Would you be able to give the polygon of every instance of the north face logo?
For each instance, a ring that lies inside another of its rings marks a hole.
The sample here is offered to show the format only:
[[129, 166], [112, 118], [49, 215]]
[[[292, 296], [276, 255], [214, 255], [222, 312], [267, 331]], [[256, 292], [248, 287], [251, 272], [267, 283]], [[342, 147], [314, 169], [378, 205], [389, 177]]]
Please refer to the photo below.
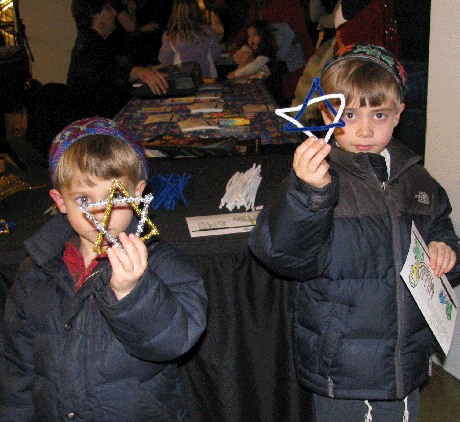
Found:
[[428, 196], [427, 193], [419, 191], [415, 196], [415, 197], [420, 203], [428, 205], [430, 204], [430, 201]]

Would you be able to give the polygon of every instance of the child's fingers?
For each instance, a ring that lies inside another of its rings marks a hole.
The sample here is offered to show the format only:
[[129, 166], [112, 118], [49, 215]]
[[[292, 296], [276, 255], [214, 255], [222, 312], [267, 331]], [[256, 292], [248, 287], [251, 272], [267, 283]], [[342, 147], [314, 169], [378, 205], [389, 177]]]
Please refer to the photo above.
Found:
[[439, 256], [438, 254], [439, 272], [439, 276], [449, 272], [453, 267], [455, 265], [456, 259], [456, 255], [454, 251], [448, 246], [446, 246], [443, 257], [442, 261], [439, 260]]
[[124, 254], [124, 252], [117, 246], [115, 245], [110, 248], [109, 248], [107, 252], [110, 263], [114, 274], [118, 274], [122, 272], [123, 271], [122, 262], [121, 264], [119, 257], [119, 253]]
[[436, 242], [432, 241], [434, 242], [430, 242], [429, 246], [430, 266], [436, 276], [441, 276], [448, 272], [452, 269], [456, 262], [456, 255], [454, 251], [447, 245], [443, 242]]
[[129, 240], [131, 241], [130, 248], [130, 252], [132, 256], [133, 262], [135, 262], [137, 266], [142, 265], [146, 265], [148, 257], [147, 249], [144, 242], [135, 234], [131, 233], [129, 236]]
[[[131, 252], [129, 256], [127, 250], [131, 247], [126, 243], [120, 239], [121, 243], [125, 251], [125, 253], [122, 249], [115, 245], [111, 249], [113, 254], [116, 259], [119, 268], [125, 273], [133, 271], [135, 266], [132, 260], [130, 255], [132, 254]], [[115, 267], [114, 270], [115, 272]]]
[[295, 158], [293, 166], [296, 172], [304, 173], [304, 172], [312, 174], [319, 170], [320, 166], [329, 168], [326, 158], [330, 151], [330, 145], [325, 144], [324, 140], [320, 139], [312, 142], [308, 147], [303, 150], [299, 150], [299, 155]]
[[310, 137], [297, 148], [294, 157], [294, 161], [293, 165], [296, 167], [304, 166], [308, 166], [312, 164], [311, 170], [314, 171], [323, 161], [329, 153], [330, 147], [325, 143], [323, 139], [318, 139], [315, 137]]

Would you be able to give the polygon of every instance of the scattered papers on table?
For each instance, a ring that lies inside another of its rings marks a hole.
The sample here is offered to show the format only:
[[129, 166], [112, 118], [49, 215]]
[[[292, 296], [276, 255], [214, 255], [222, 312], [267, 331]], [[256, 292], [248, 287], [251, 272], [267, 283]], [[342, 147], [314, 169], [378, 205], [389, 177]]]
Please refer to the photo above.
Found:
[[219, 91], [223, 90], [223, 88], [222, 84], [218, 83], [205, 83], [199, 88], [199, 92], [210, 91], [214, 91], [219, 90]]
[[167, 113], [171, 112], [172, 108], [170, 107], [143, 107], [136, 111], [139, 113]]
[[195, 97], [193, 96], [189, 96], [191, 97], [179, 97], [169, 98], [165, 99], [165, 103], [170, 104], [187, 104], [192, 103], [195, 101]]
[[451, 344], [457, 315], [458, 303], [455, 293], [445, 275], [440, 278], [435, 276], [429, 265], [429, 260], [428, 249], [414, 223], [412, 223], [411, 243], [407, 258], [402, 270], [401, 275], [444, 352], [447, 355]]
[[252, 113], [265, 112], [274, 111], [275, 107], [273, 105], [269, 104], [268, 105], [264, 104], [258, 104], [252, 105], [248, 104], [250, 105], [244, 105], [243, 108], [243, 112], [246, 113]]
[[221, 99], [222, 95], [222, 91], [214, 91], [208, 90], [210, 91], [205, 90], [207, 91], [203, 91], [196, 95], [196, 100], [206, 100]]
[[201, 130], [205, 130], [220, 129], [216, 122], [211, 120], [205, 119], [194, 118], [190, 118], [182, 121], [179, 121], [178, 124], [182, 132]]
[[192, 114], [197, 113], [211, 113], [215, 112], [218, 113], [223, 111], [224, 102], [219, 101], [215, 102], [213, 101], [209, 102], [205, 101], [203, 102], [196, 102], [187, 106], [191, 111]]
[[255, 224], [259, 211], [255, 211], [253, 212], [248, 212], [216, 215], [208, 216], [186, 217], [187, 224], [190, 232], [191, 237], [197, 237], [228, 234], [251, 231]]
[[219, 126], [235, 126], [248, 125], [250, 124], [250, 120], [246, 118], [240, 118], [242, 117], [238, 118], [224, 118], [218, 119], [218, 122]]
[[148, 124], [164, 122], [177, 122], [178, 118], [178, 114], [168, 113], [161, 113], [159, 114], [155, 114], [151, 115], [145, 120], [144, 124]]

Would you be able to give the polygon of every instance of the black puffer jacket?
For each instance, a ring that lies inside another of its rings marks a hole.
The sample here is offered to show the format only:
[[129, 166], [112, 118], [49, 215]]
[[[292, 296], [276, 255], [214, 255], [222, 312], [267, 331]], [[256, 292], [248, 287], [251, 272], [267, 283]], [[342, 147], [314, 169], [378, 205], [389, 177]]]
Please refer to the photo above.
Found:
[[[201, 279], [181, 252], [165, 241], [151, 239], [147, 246], [149, 251], [148, 266], [137, 286], [125, 297], [118, 302], [110, 287], [111, 267], [107, 258], [103, 259], [77, 293], [73, 293], [73, 282], [62, 257], [64, 242], [73, 233], [66, 217], [58, 215], [26, 243], [30, 258], [25, 261], [11, 290], [6, 304], [0, 353], [0, 418], [2, 422], [78, 420], [107, 422], [186, 421], [184, 390], [176, 360], [193, 346], [205, 328], [207, 299]], [[134, 219], [127, 232], [135, 232]]]
[[[417, 164], [418, 157], [394, 140], [387, 146], [391, 156], [391, 176], [384, 190], [375, 175], [366, 154], [352, 154], [334, 146], [330, 154], [332, 182], [323, 189], [312, 188], [303, 182], [292, 172], [280, 197], [276, 202], [262, 211], [250, 238], [250, 246], [255, 255], [274, 271], [297, 280], [294, 301], [294, 345], [297, 374], [300, 383], [318, 394], [338, 398], [380, 400], [403, 398], [425, 381], [429, 371], [429, 362], [435, 339], [400, 275], [409, 248], [412, 220], [426, 241], [444, 241], [460, 256], [460, 248], [449, 217], [451, 210], [446, 193], [424, 168]], [[449, 275], [457, 276], [460, 268], [458, 262]]]

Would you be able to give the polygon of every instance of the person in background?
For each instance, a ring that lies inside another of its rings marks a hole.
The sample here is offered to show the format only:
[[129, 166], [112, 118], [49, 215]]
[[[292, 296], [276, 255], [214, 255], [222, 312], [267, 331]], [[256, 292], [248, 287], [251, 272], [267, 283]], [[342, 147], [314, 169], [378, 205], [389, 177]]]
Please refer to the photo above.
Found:
[[148, 84], [152, 91], [158, 95], [166, 93], [167, 87], [166, 75], [150, 68], [141, 66], [133, 66], [125, 55], [119, 56], [106, 40], [115, 29], [116, 12], [108, 0], [73, 0], [71, 8], [73, 16], [77, 26], [78, 35], [72, 53], [68, 72], [67, 83], [71, 97], [75, 98], [79, 110], [77, 114], [81, 117], [89, 117], [96, 116], [113, 117], [126, 103], [130, 99], [131, 81], [140, 80]]
[[269, 23], [263, 20], [258, 20], [249, 24], [247, 28], [247, 41], [233, 56], [235, 62], [239, 65], [237, 69], [231, 72], [227, 76], [228, 79], [243, 78], [253, 79], [251, 78], [265, 79], [269, 77], [271, 73], [269, 64], [276, 59], [277, 46], [273, 31]]
[[[433, 333], [400, 274], [410, 248], [412, 224], [417, 228], [428, 247], [429, 265], [435, 276], [458, 277], [460, 246], [450, 218], [451, 208], [446, 192], [419, 162], [420, 158], [392, 137], [404, 108], [405, 76], [404, 69], [391, 53], [381, 47], [365, 44], [344, 47], [336, 53], [323, 69], [321, 86], [325, 94], [342, 93], [347, 101], [342, 116], [346, 126], [336, 128], [330, 143], [312, 136], [299, 146], [294, 155], [292, 170], [280, 193], [270, 206], [264, 207], [250, 236], [249, 245], [254, 254], [271, 270], [296, 280], [294, 298], [294, 345], [297, 376], [300, 383], [314, 393], [317, 420], [323, 422], [417, 422], [420, 388], [427, 380], [435, 344]], [[330, 125], [336, 116], [322, 103], [321, 112], [326, 125]]]
[[[73, 122], [54, 139], [50, 149], [49, 164], [53, 189], [49, 192], [60, 212], [25, 243], [29, 257], [23, 262], [8, 296], [1, 328], [0, 355], [0, 412], [2, 421], [51, 421], [68, 420], [125, 422], [129, 421], [182, 422], [188, 421], [184, 386], [177, 360], [194, 345], [205, 329], [207, 301], [202, 279], [182, 251], [158, 237], [151, 237], [144, 242], [136, 235], [139, 219], [133, 216], [133, 206], [127, 202], [114, 204], [106, 220], [106, 206], [101, 205], [89, 208], [95, 219], [106, 222], [107, 231], [120, 242], [122, 249], [105, 236], [99, 246], [102, 250], [93, 249], [100, 233], [80, 208], [82, 204], [99, 203], [110, 198], [114, 179], [123, 185], [130, 196], [140, 197], [146, 185], [148, 170], [144, 149], [125, 128], [106, 118], [92, 118]], [[124, 197], [126, 192], [117, 187], [113, 198]]]
[[249, 23], [256, 20], [265, 20], [272, 24], [275, 23], [287, 23], [296, 36], [292, 43], [300, 43], [305, 62], [314, 54], [315, 48], [311, 39], [306, 21], [304, 8], [299, 0], [255, 0], [250, 2], [250, 7], [248, 15], [246, 19], [245, 25], [239, 32], [229, 47], [229, 51], [233, 53], [243, 44], [246, 36], [246, 28]]
[[159, 52], [158, 58], [161, 63], [166, 65], [179, 64], [194, 61], [200, 65], [204, 79], [217, 78], [217, 73], [215, 68], [214, 61], [220, 56], [221, 50], [218, 37], [216, 31], [204, 21], [202, 12], [199, 7], [197, 0], [174, 0], [170, 19], [167, 28], [162, 37], [162, 45]]

